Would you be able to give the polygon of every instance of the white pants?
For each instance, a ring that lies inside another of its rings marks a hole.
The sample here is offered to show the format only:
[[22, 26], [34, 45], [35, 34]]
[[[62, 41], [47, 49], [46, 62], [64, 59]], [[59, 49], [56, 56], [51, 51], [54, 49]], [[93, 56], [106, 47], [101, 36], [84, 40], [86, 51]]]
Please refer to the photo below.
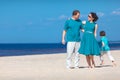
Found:
[[114, 61], [114, 59], [110, 52], [111, 51], [102, 51], [101, 53], [100, 60], [103, 61], [104, 61], [103, 55], [106, 54], [107, 54], [110, 60], [113, 61]]
[[67, 67], [71, 67], [72, 65], [72, 63], [74, 63], [74, 67], [78, 67], [79, 65], [79, 60], [80, 60], [78, 51], [80, 47], [80, 42], [68, 42], [67, 45], [67, 58], [66, 63], [67, 61]]

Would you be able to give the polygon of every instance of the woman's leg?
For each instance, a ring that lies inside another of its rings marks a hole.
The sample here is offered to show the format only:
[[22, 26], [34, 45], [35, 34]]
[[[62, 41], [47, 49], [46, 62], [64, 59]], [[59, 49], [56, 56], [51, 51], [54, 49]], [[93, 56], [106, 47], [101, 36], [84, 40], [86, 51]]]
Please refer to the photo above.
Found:
[[95, 67], [94, 56], [91, 55], [90, 58], [91, 62], [93, 67]]
[[90, 55], [86, 56], [86, 58], [89, 68], [92, 68], [90, 60], [90, 56], [88, 56]]

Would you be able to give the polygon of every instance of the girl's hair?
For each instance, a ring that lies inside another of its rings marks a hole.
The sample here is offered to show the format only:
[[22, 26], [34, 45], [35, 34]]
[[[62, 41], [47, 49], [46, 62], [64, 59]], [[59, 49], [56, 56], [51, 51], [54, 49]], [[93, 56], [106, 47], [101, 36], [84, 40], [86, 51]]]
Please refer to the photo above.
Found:
[[100, 36], [106, 36], [106, 35], [105, 31], [100, 31]]
[[90, 13], [93, 18], [94, 18], [93, 22], [96, 22], [98, 19], [98, 17], [96, 13], [92, 12]]

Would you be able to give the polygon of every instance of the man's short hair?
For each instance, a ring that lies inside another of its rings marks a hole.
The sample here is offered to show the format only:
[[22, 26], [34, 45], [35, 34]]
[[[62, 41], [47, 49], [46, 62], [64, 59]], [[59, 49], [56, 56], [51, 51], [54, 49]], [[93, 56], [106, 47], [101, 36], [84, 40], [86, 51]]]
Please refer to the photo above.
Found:
[[72, 14], [73, 15], [78, 15], [76, 14], [81, 12], [78, 10], [74, 10]]

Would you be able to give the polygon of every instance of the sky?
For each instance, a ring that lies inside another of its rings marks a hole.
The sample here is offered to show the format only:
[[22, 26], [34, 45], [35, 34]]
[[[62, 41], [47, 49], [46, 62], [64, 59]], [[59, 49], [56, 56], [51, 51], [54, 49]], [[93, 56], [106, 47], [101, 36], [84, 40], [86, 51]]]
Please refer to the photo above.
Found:
[[[102, 30], [106, 31], [107, 36], [110, 42], [111, 41], [120, 41], [120, 36], [119, 38], [120, 30], [120, 1], [118, 0], [110, 0], [112, 1], [106, 0], [0, 0], [0, 43], [60, 43], [61, 41], [62, 32], [64, 25], [65, 21], [69, 18], [70, 18], [73, 10], [80, 10], [81, 14], [80, 20], [86, 20], [87, 22], [87, 17], [90, 12], [96, 12], [99, 17], [99, 20], [95, 23], [97, 23], [99, 27], [98, 26], [97, 36], [97, 40], [100, 40], [99, 33]], [[81, 36], [82, 38], [82, 34], [81, 32]]]

